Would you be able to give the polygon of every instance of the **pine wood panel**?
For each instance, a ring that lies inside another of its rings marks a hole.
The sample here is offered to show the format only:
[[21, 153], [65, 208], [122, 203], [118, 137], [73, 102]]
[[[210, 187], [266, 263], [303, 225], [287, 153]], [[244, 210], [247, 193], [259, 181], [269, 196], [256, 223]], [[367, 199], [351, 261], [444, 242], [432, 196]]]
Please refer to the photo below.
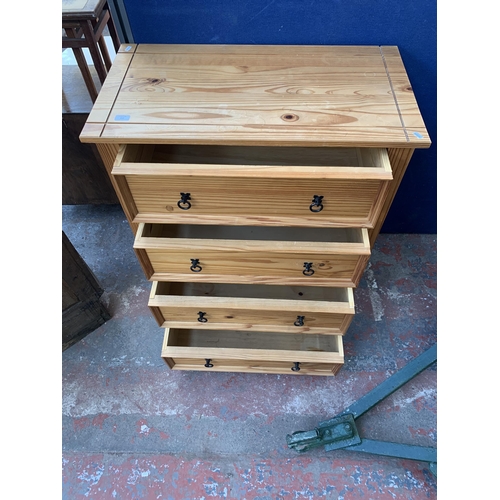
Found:
[[[82, 133], [82, 141], [92, 142], [222, 144], [321, 146], [429, 147], [430, 143], [425, 128], [421, 128], [413, 101], [400, 89], [405, 79], [404, 67], [399, 62], [397, 53], [389, 47], [298, 46], [140, 45], [134, 47], [134, 54], [119, 52], [115, 58], [116, 72], [103, 86], [104, 95], [89, 118], [89, 128]], [[402, 116], [407, 119], [413, 130], [408, 132]], [[393, 83], [390, 69], [395, 73]], [[419, 132], [419, 138], [411, 132]]]
[[[202, 216], [205, 221], [222, 222], [238, 219], [240, 225], [249, 221], [280, 225], [307, 225], [372, 227], [375, 221], [373, 217], [375, 204], [382, 191], [383, 182], [364, 180], [355, 182], [347, 180], [325, 181], [315, 179], [303, 182], [291, 179], [270, 180], [266, 179], [214, 178], [202, 178], [179, 176], [139, 176], [126, 176], [127, 183], [138, 211], [134, 222], [188, 222]], [[178, 207], [182, 192], [190, 194], [192, 205], [189, 212]], [[310, 207], [315, 195], [323, 196], [323, 211], [316, 213], [311, 212]]]
[[[273, 373], [314, 374], [334, 375], [344, 363], [342, 336], [309, 335], [303, 334], [290, 335], [285, 333], [222, 331], [166, 328], [163, 343], [161, 356], [172, 369], [198, 369], [218, 371], [260, 372]], [[295, 362], [300, 362], [300, 371], [294, 373], [291, 369]], [[211, 359], [214, 366], [208, 369], [204, 366], [206, 359]]]
[[414, 152], [414, 149], [392, 148], [388, 150], [388, 153], [393, 173], [393, 181], [390, 182], [387, 187], [387, 193], [384, 197], [384, 201], [375, 225], [369, 230], [370, 246], [373, 247], [382, 227], [402, 180]]
[[[392, 179], [391, 169], [386, 150], [350, 148], [298, 148], [184, 147], [180, 146], [150, 147], [129, 145], [120, 149], [112, 173], [121, 189], [129, 203], [128, 212], [135, 215], [134, 222], [183, 222], [198, 221], [209, 224], [301, 225], [336, 227], [372, 227], [384, 201], [388, 180]], [[323, 196], [321, 212], [313, 213], [309, 207], [316, 195]], [[190, 193], [190, 209], [185, 211], [178, 203], [181, 199], [181, 193]]]
[[[155, 281], [187, 281], [303, 285], [352, 287], [357, 285], [370, 253], [367, 229], [352, 228], [348, 230], [332, 228], [327, 229], [307, 228], [302, 229], [288, 228], [201, 226], [141, 224], [135, 239], [134, 248], [144, 250], [138, 258], [143, 259], [143, 269], [154, 271], [146, 277]], [[202, 270], [198, 272], [190, 271], [191, 259], [198, 259]], [[314, 274], [310, 276], [303, 275], [305, 261], [311, 263]]]
[[[260, 313], [243, 309], [235, 309], [207, 307], [150, 307], [155, 317], [154, 308], [160, 313], [160, 321], [157, 322], [160, 327], [214, 329], [221, 330], [260, 331], [284, 332], [289, 334], [304, 333], [330, 335], [344, 335], [353, 319], [353, 315], [329, 314], [316, 313], [308, 314], [299, 310], [294, 313], [287, 313], [279, 311], [273, 313], [268, 311]], [[199, 311], [203, 311], [208, 322], [204, 323], [197, 321]], [[304, 326], [294, 326], [298, 316], [297, 312], [302, 314]]]
[[208, 368], [203, 365], [207, 362], [203, 359], [180, 357], [173, 358], [169, 357], [162, 358], [172, 370], [179, 370], [223, 372], [258, 373], [293, 375], [335, 376], [342, 367], [344, 363], [314, 363], [312, 362], [300, 363], [300, 371], [294, 371], [290, 369], [295, 364], [292, 362], [268, 361], [263, 361], [259, 359], [251, 360], [215, 359], [211, 359], [212, 367]]
[[169, 250], [197, 249], [201, 250], [242, 252], [247, 251], [274, 252], [287, 253], [293, 255], [302, 252], [317, 256], [326, 253], [332, 255], [370, 255], [368, 230], [364, 228], [299, 228], [283, 226], [278, 228], [251, 226], [214, 226], [179, 224], [157, 224], [141, 223], [134, 244], [134, 248]]
[[114, 164], [119, 153], [119, 144], [99, 143], [96, 146], [106, 169], [106, 171], [120, 203], [123, 209], [133, 233], [133, 234], [137, 234], [138, 224], [133, 222], [137, 212], [133, 198], [124, 179], [110, 175]]
[[[363, 258], [359, 256], [339, 255], [333, 257], [328, 254], [305, 254], [297, 253], [293, 256], [289, 254], [273, 252], [235, 252], [205, 251], [201, 252], [194, 248], [188, 250], [174, 251], [147, 249], [146, 254], [154, 273], [147, 279], [162, 281], [193, 281], [273, 284], [308, 285], [355, 287], [359, 284], [359, 278], [356, 274], [357, 265]], [[202, 271], [197, 273], [190, 271], [191, 258], [199, 259]], [[301, 273], [304, 269], [304, 262], [312, 262], [313, 276], [305, 276]]]
[[[352, 289], [269, 286], [192, 283], [168, 283], [154, 282], [148, 304], [158, 322], [159, 326], [177, 328], [192, 328], [287, 332], [292, 333], [345, 334], [354, 314], [354, 302]], [[302, 316], [303, 326], [295, 326], [298, 316]], [[204, 313], [202, 317], [208, 321], [204, 323], [198, 321], [200, 311]]]
[[[172, 369], [208, 369], [216, 371], [239, 371], [246, 372], [259, 371], [270, 373], [318, 374], [333, 375], [344, 364], [344, 353], [342, 337], [335, 335], [312, 335], [302, 334], [290, 335], [285, 333], [224, 331], [185, 329], [172, 329], [166, 328], [162, 348], [161, 356]], [[296, 362], [300, 363], [300, 371], [294, 372], [290, 369]], [[214, 366], [210, 368], [203, 367], [207, 359], [211, 359]]]
[[359, 179], [388, 180], [392, 179], [390, 162], [385, 148], [353, 148], [283, 147], [261, 146], [250, 147], [240, 146], [159, 145], [127, 144], [120, 147], [112, 173], [118, 175], [196, 175], [202, 177], [246, 177], [285, 178], [290, 177], [310, 180], [311, 175], [319, 179]]

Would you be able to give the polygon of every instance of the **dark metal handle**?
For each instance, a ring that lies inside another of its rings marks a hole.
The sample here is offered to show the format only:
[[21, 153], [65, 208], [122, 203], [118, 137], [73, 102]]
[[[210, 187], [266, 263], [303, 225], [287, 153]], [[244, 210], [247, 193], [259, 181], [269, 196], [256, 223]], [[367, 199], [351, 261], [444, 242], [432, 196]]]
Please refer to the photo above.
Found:
[[322, 211], [323, 207], [322, 201], [324, 197], [324, 196], [317, 195], [313, 195], [313, 199], [311, 204], [309, 208], [311, 212], [317, 213], [321, 211]]
[[294, 366], [290, 369], [293, 371], [300, 371], [299, 362], [294, 362]]
[[297, 318], [295, 322], [294, 323], [295, 326], [303, 326], [304, 324], [304, 320], [305, 316], [297, 316]]
[[186, 210], [190, 209], [192, 205], [191, 204], [189, 200], [191, 199], [190, 194], [191, 193], [184, 193], [180, 192], [181, 199], [177, 202], [177, 206], [181, 209]]
[[311, 268], [313, 264], [314, 263], [308, 262], [304, 262], [303, 268], [304, 267], [305, 269], [303, 270], [303, 274], [307, 276], [311, 276], [314, 274], [314, 270], [312, 269]]
[[206, 312], [199, 311], [198, 313], [199, 317], [196, 319], [200, 322], [204, 323], [208, 321], [208, 319], [204, 317], [206, 314]]
[[203, 269], [202, 268], [199, 264], [199, 259], [189, 259], [191, 260], [191, 264], [190, 269], [192, 272], [199, 272]]
[[204, 366], [208, 368], [210, 368], [214, 366], [211, 362], [211, 359], [205, 359], [206, 362]]

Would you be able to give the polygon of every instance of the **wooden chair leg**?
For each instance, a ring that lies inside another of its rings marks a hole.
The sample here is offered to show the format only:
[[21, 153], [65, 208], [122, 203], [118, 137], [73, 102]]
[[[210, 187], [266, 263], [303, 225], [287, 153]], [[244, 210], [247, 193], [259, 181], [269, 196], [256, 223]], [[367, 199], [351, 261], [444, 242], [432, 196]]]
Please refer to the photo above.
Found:
[[[93, 102], [95, 103], [98, 93], [96, 88], [91, 74], [86, 61], [82, 48], [72, 48], [73, 52], [83, 78], [87, 88], [90, 96]], [[65, 30], [68, 37], [71, 38], [76, 38], [76, 34], [74, 29], [65, 28]]]
[[82, 28], [84, 36], [88, 45], [89, 50], [101, 84], [104, 83], [107, 74], [95, 36], [93, 27], [91, 21], [82, 22]]
[[104, 36], [100, 36], [98, 43], [104, 62], [107, 71], [109, 72], [110, 69], [112, 64], [111, 61], [109, 54]]

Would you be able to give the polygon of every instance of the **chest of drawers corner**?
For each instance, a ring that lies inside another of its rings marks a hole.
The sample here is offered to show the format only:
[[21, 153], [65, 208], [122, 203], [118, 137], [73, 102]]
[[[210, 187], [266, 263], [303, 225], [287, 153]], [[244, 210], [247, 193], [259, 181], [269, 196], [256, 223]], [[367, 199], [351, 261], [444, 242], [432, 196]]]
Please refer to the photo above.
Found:
[[153, 282], [148, 305], [157, 323], [165, 332], [160, 354], [171, 369], [322, 375], [335, 375], [344, 363], [343, 339], [355, 313], [354, 292], [369, 259], [372, 248], [415, 149], [426, 148], [431, 144], [397, 47], [359, 46], [163, 45], [122, 45], [80, 136], [81, 141], [96, 144], [135, 237], [133, 247], [147, 279]]

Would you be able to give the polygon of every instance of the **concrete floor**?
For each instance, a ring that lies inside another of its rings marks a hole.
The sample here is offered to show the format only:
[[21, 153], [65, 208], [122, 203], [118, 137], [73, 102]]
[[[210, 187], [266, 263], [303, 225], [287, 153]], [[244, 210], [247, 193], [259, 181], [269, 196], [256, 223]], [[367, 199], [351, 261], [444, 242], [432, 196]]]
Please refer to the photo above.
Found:
[[[150, 289], [132, 249], [133, 236], [120, 206], [63, 206], [63, 229], [105, 289], [103, 299], [113, 318], [62, 354], [62, 385], [63, 499], [148, 499], [199, 500], [211, 498], [275, 500], [280, 499], [374, 500], [397, 499], [437, 499], [437, 481], [426, 463], [345, 451], [326, 452], [321, 448], [300, 455], [286, 446], [286, 435], [295, 431], [313, 429], [318, 423], [337, 414], [436, 342], [436, 235], [380, 235], [366, 271], [355, 293], [357, 313], [344, 340], [345, 364], [336, 377], [219, 373], [170, 371], [160, 356], [163, 333], [146, 307]], [[437, 446], [436, 415], [436, 368], [434, 364], [356, 421], [362, 437], [426, 446]]]

